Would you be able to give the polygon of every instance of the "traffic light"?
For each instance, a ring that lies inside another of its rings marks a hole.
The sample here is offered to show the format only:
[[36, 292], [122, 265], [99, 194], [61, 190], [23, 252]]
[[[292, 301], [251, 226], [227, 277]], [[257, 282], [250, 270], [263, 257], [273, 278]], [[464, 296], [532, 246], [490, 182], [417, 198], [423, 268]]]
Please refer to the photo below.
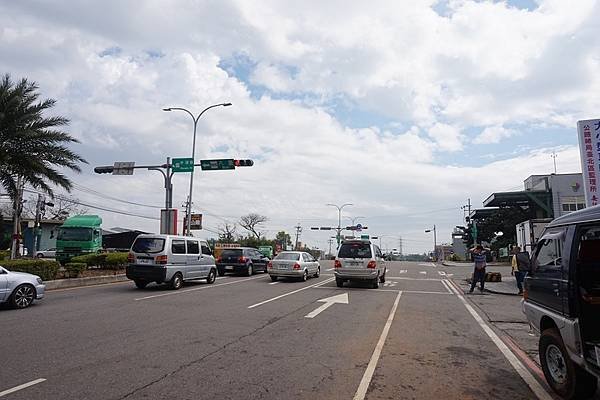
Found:
[[95, 167], [94, 169], [94, 172], [98, 174], [113, 173], [114, 167], [112, 166], [103, 166], [99, 167]]
[[249, 167], [253, 166], [254, 163], [253, 160], [248, 159], [244, 160], [237, 160], [237, 158], [234, 162], [235, 167]]

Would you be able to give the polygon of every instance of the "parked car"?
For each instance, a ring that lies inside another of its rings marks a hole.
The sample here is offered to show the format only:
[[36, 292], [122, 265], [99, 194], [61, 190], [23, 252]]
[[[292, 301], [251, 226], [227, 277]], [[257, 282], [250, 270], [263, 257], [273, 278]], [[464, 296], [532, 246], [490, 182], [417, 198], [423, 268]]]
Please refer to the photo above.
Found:
[[21, 309], [30, 306], [35, 299], [40, 300], [44, 297], [45, 291], [45, 286], [42, 280], [39, 276], [22, 272], [12, 272], [0, 266], [0, 303], [8, 303], [15, 308]]
[[35, 253], [35, 257], [38, 258], [55, 258], [56, 254], [56, 248], [49, 248], [51, 249], [44, 250], [40, 250]]
[[385, 283], [386, 267], [386, 263], [380, 248], [369, 240], [353, 239], [343, 241], [340, 246], [334, 264], [334, 273], [337, 286], [342, 288], [344, 281], [370, 281], [373, 288], [378, 288], [379, 283]]
[[148, 283], [154, 282], [158, 284], [167, 283], [174, 289], [178, 289], [182, 287], [184, 281], [204, 279], [210, 284], [214, 283], [216, 276], [216, 267], [212, 252], [206, 241], [191, 237], [170, 235], [142, 234], [137, 237], [132, 245], [128, 258], [128, 265], [126, 271], [126, 276], [135, 282], [136, 286], [141, 289], [145, 288]]
[[218, 258], [216, 263], [219, 276], [223, 276], [226, 272], [230, 272], [250, 276], [258, 270], [267, 273], [267, 264], [271, 260], [254, 248], [242, 247], [238, 248], [234, 248], [224, 249]]
[[539, 346], [539, 355], [543, 371], [548, 384], [557, 394], [566, 399], [579, 399], [590, 397], [596, 392], [600, 370], [600, 206], [596, 206], [559, 217], [547, 225], [533, 251], [530, 274], [526, 277], [524, 297], [522, 302], [523, 310], [533, 328], [540, 333]]
[[285, 251], [278, 254], [273, 260], [268, 263], [268, 272], [272, 281], [277, 281], [279, 277], [286, 278], [296, 278], [305, 281], [311, 276], [317, 278], [320, 276], [320, 263], [310, 254], [305, 252], [293, 251]]

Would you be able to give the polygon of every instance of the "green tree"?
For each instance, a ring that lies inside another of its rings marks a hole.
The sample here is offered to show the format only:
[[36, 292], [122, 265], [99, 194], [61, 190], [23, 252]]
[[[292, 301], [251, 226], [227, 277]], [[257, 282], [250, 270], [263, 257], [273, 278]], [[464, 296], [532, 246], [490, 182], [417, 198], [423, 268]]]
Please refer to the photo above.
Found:
[[[492, 243], [492, 250], [496, 250], [507, 246], [516, 243], [516, 225], [522, 222], [535, 217], [530, 210], [519, 207], [505, 207], [499, 209], [491, 215], [483, 220], [477, 221], [478, 241], [480, 243], [484, 241]], [[501, 231], [503, 235], [496, 235]]]
[[15, 202], [19, 192], [17, 183], [20, 179], [23, 183], [47, 193], [52, 197], [53, 192], [51, 184], [70, 191], [72, 184], [69, 178], [63, 174], [62, 169], [80, 172], [79, 163], [87, 163], [83, 158], [71, 150], [67, 146], [78, 141], [60, 128], [69, 124], [68, 118], [60, 116], [43, 116], [57, 102], [53, 99], [38, 100], [40, 96], [37, 83], [22, 79], [15, 84], [7, 73], [0, 81], [0, 151], [0, 183]]
[[284, 231], [279, 231], [276, 235], [275, 240], [276, 242], [280, 243], [285, 246], [284, 247], [292, 244], [291, 237], [291, 236]]

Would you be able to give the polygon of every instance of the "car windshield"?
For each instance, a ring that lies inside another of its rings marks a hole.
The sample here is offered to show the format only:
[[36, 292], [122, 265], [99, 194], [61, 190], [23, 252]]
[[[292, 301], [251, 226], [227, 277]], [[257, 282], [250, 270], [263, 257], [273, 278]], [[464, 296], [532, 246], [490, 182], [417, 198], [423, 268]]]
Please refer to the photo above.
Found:
[[343, 243], [340, 248], [338, 255], [339, 258], [372, 258], [371, 246], [367, 243]]
[[140, 238], [138, 237], [135, 241], [132, 247], [132, 251], [138, 253], [157, 253], [163, 251], [165, 243], [165, 239], [161, 238]]
[[63, 227], [58, 230], [57, 240], [68, 241], [91, 241], [92, 237], [92, 229], [90, 228]]
[[298, 261], [300, 256], [300, 254], [298, 253], [281, 253], [274, 258], [276, 260], [283, 260]]
[[238, 257], [242, 256], [243, 252], [243, 250], [241, 249], [227, 249], [222, 251], [221, 256], [229, 258], [230, 257]]

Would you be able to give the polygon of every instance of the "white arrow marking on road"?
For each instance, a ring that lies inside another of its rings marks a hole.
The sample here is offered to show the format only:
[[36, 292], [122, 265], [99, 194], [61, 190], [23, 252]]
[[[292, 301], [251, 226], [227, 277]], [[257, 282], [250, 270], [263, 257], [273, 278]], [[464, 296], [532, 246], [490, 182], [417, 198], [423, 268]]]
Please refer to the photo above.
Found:
[[347, 292], [342, 294], [318, 300], [318, 302], [323, 302], [325, 303], [310, 313], [305, 316], [305, 318], [313, 318], [331, 306], [336, 303], [345, 304], [349, 304], [348, 294]]
[[425, 271], [420, 271], [420, 274], [422, 274], [426, 275], [428, 273]]

